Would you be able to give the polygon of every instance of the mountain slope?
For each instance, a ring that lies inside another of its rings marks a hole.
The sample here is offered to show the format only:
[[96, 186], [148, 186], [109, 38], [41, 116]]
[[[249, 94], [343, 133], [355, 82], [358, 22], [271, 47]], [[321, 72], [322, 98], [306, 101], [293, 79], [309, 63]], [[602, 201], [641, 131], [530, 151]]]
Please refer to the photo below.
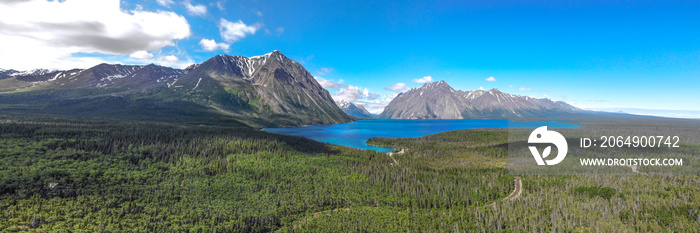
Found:
[[288, 126], [345, 123], [353, 120], [335, 105], [328, 91], [321, 87], [304, 67], [277, 51], [268, 54], [249, 58], [241, 56], [218, 55], [197, 66], [173, 83], [163, 94], [169, 98], [182, 98], [217, 109], [224, 113], [233, 115], [244, 120], [263, 125], [281, 125]]
[[400, 94], [396, 97], [386, 106], [384, 110], [379, 116], [379, 118], [406, 119], [463, 119], [462, 112], [471, 108], [466, 105], [463, 97], [459, 96], [457, 92], [444, 81], [426, 83], [421, 87], [412, 89]]
[[495, 118], [499, 119], [506, 118], [535, 117], [564, 116], [570, 116], [581, 112], [581, 110], [566, 103], [559, 101], [555, 102], [548, 99], [540, 99], [523, 96], [512, 95], [493, 89], [486, 91], [482, 90], [466, 91], [456, 91], [443, 81], [425, 84], [421, 87], [412, 89], [396, 97], [385, 109], [379, 118], [410, 119], [452, 119], [475, 118]]
[[187, 110], [184, 106], [198, 105], [197, 112], [224, 116], [258, 126], [291, 126], [340, 123], [354, 120], [336, 106], [328, 92], [320, 86], [305, 68], [277, 51], [268, 54], [249, 58], [241, 56], [218, 55], [200, 64], [193, 65], [185, 69], [176, 69], [154, 65], [137, 65], [102, 64], [83, 70], [77, 69], [65, 71], [48, 71], [10, 77], [0, 80], [0, 93], [5, 101], [0, 108], [20, 110], [17, 106], [39, 112], [51, 113], [55, 112], [92, 115], [113, 112], [109, 115], [150, 114], [138, 109], [157, 109], [162, 112], [169, 108], [176, 109], [179, 114]]
[[344, 111], [348, 115], [360, 118], [374, 118], [375, 116], [370, 113], [361, 105], [357, 105], [353, 103], [346, 100], [340, 100], [342, 101], [337, 101], [336, 103], [340, 109]]

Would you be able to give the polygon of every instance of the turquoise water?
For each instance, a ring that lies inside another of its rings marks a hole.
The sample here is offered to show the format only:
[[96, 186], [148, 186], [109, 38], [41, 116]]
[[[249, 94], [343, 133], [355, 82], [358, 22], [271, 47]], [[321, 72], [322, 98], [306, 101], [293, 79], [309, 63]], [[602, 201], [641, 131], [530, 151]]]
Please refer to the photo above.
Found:
[[[349, 123], [329, 125], [320, 125], [303, 127], [281, 128], [267, 128], [262, 130], [269, 132], [287, 135], [300, 136], [323, 142], [357, 148], [375, 150], [381, 152], [392, 152], [392, 148], [377, 147], [365, 144], [367, 140], [373, 137], [387, 137], [391, 138], [412, 137], [418, 137], [448, 131], [463, 129], [486, 128], [508, 128], [509, 124], [508, 120], [467, 119], [459, 120], [414, 120], [392, 119], [381, 119], [377, 120], [362, 120]], [[550, 128], [576, 128], [579, 126], [575, 123], [559, 122], [510, 122], [510, 126], [516, 128], [535, 128], [546, 125]]]

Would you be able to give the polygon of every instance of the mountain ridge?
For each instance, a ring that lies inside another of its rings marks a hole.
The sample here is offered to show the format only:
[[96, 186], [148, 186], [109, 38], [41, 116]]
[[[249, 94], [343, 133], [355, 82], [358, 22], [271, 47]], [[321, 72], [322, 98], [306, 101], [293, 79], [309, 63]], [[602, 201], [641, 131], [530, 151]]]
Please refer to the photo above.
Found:
[[[184, 101], [196, 104], [224, 116], [229, 116], [252, 125], [261, 126], [294, 126], [343, 123], [355, 120], [337, 107], [329, 92], [321, 87], [304, 67], [275, 50], [267, 54], [248, 58], [243, 56], [217, 55], [199, 64], [194, 64], [184, 69], [176, 69], [152, 64], [146, 65], [99, 64], [87, 69], [57, 70], [0, 79], [0, 93], [6, 96], [17, 95], [25, 95], [28, 102], [39, 103], [50, 106], [48, 98], [53, 98], [54, 108], [65, 107], [56, 103], [70, 99], [74, 101], [84, 100], [93, 102], [91, 106], [99, 105], [97, 98], [122, 98], [123, 107], [115, 109], [132, 109], [125, 106], [134, 102], [152, 103], [158, 105], [166, 106]], [[84, 111], [92, 112], [87, 108], [81, 107]], [[13, 74], [19, 72], [11, 70]]]
[[401, 93], [386, 106], [379, 118], [406, 119], [459, 119], [482, 118], [517, 118], [574, 115], [583, 111], [562, 101], [556, 101], [509, 94], [494, 88], [487, 91], [483, 90], [463, 91], [454, 89], [444, 81], [428, 83]]
[[336, 101], [336, 103], [340, 109], [344, 111], [348, 115], [360, 118], [375, 118], [375, 116], [370, 113], [363, 105], [359, 105], [346, 100], [339, 100], [341, 101]]

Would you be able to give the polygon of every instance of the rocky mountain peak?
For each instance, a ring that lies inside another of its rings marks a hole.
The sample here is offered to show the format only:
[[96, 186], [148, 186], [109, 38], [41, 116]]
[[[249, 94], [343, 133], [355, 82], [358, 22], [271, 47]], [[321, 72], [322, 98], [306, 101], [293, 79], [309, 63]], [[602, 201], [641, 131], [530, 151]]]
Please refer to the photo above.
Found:
[[339, 100], [341, 101], [336, 101], [337, 104], [341, 109], [349, 107], [352, 103], [346, 100]]
[[464, 91], [454, 90], [444, 81], [425, 83], [422, 87], [412, 89], [396, 97], [385, 109], [379, 118], [410, 119], [450, 119], [473, 118], [500, 118], [523, 117], [544, 117], [554, 115], [571, 115], [581, 110], [562, 102], [554, 102], [548, 99], [540, 99], [509, 94], [494, 88], [487, 91], [483, 90]]
[[426, 83], [422, 86], [420, 88], [430, 89], [434, 89], [438, 88], [442, 89], [447, 88], [452, 89], [452, 87], [444, 81], [442, 79], [441, 81], [429, 83]]
[[340, 109], [348, 115], [360, 118], [374, 118], [374, 116], [365, 109], [363, 105], [353, 103], [347, 100], [339, 100], [341, 101], [336, 101], [336, 103]]

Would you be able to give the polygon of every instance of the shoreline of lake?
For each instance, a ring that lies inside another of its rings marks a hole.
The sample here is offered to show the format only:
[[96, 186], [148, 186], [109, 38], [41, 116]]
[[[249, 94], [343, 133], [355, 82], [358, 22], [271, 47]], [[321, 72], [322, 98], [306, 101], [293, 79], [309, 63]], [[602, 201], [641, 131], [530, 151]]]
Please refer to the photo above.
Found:
[[555, 121], [511, 121], [503, 119], [439, 119], [419, 120], [397, 119], [376, 119], [372, 120], [360, 120], [348, 123], [325, 125], [319, 125], [299, 127], [277, 128], [264, 128], [263, 131], [286, 135], [306, 137], [313, 140], [351, 147], [361, 149], [367, 149], [374, 150], [378, 152], [392, 152], [394, 148], [379, 147], [366, 144], [367, 140], [373, 137], [387, 137], [392, 138], [417, 137], [444, 132], [465, 129], [492, 128], [536, 128], [543, 125], [547, 125], [551, 128], [577, 128], [582, 123], [578, 123]]

